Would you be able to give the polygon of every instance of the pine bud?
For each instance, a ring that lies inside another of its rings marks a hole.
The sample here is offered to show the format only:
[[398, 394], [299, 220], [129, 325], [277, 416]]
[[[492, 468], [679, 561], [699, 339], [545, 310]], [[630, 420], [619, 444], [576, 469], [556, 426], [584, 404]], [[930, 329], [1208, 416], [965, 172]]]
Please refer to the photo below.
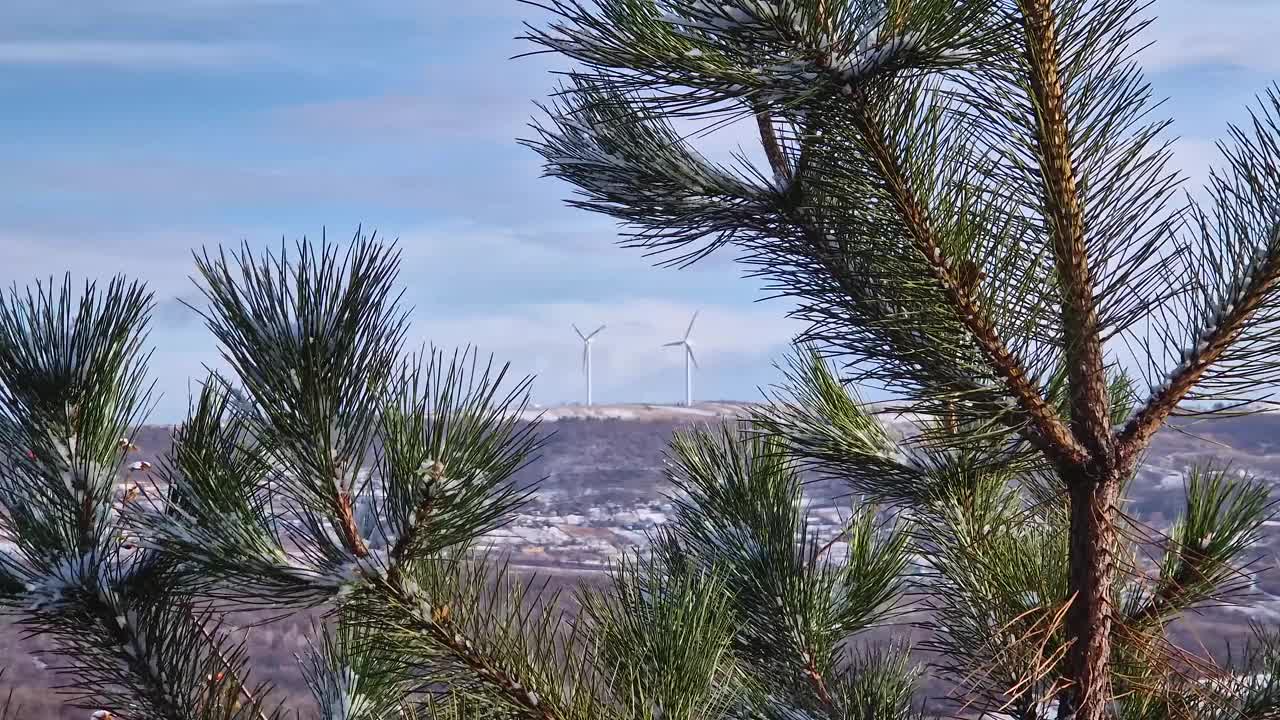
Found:
[[958, 273], [958, 279], [962, 287], [972, 291], [976, 290], [979, 282], [987, 277], [973, 261], [966, 259], [961, 261]]
[[443, 624], [448, 621], [451, 613], [451, 608], [447, 605], [441, 605], [432, 612], [432, 621], [437, 624]]

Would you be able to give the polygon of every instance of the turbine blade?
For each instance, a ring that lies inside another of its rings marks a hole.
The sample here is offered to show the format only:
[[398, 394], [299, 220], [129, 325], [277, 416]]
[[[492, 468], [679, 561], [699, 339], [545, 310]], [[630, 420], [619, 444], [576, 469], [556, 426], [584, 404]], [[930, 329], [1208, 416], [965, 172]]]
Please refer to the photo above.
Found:
[[583, 370], [585, 374], [588, 366], [588, 355], [589, 353], [588, 346], [584, 344], [582, 356]]
[[593, 338], [604, 329], [605, 329], [606, 325], [601, 324], [596, 330], [592, 332], [583, 339], [585, 340], [589, 340]]
[[663, 345], [663, 347], [671, 347], [684, 345], [686, 343], [683, 341], [673, 341], [675, 342], [670, 342]]
[[587, 340], [587, 338], [576, 325], [577, 324], [572, 324], [573, 329], [580, 339]]
[[686, 344], [686, 351], [689, 357], [692, 362], [694, 368], [700, 368], [695, 355], [693, 351], [692, 347]]
[[686, 340], [689, 338], [693, 325], [697, 318], [699, 311], [695, 311], [692, 317], [684, 335], [684, 339]]

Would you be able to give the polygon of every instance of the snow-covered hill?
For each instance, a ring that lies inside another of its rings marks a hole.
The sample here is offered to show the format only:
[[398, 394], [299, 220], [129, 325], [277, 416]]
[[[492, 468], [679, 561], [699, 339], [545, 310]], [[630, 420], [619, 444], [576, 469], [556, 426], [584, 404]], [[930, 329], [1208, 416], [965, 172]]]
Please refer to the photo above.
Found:
[[543, 422], [555, 422], [567, 419], [605, 419], [650, 422], [677, 422], [687, 420], [726, 418], [738, 417], [747, 413], [752, 404], [732, 402], [704, 402], [690, 406], [634, 403], [581, 405], [571, 404], [544, 407], [534, 406], [523, 412], [522, 419], [530, 420], [540, 416]]

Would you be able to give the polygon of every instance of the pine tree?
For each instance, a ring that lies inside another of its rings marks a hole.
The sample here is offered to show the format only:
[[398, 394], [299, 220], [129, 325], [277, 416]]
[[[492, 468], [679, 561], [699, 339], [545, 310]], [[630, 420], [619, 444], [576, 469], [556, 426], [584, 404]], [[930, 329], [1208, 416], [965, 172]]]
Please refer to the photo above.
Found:
[[303, 670], [324, 718], [396, 718], [421, 704], [424, 676], [409, 670], [416, 655], [376, 652], [394, 632], [377, 621], [418, 624], [430, 683], [466, 668], [502, 674], [488, 664], [486, 641], [513, 652], [517, 639], [490, 627], [488, 638], [457, 635], [482, 609], [465, 605], [493, 595], [466, 543], [504, 522], [526, 495], [507, 481], [541, 444], [534, 424], [520, 423], [529, 382], [508, 383], [506, 368], [483, 364], [470, 349], [450, 357], [431, 347], [405, 356], [406, 314], [393, 290], [399, 257], [392, 249], [358, 235], [344, 255], [335, 244], [300, 242], [294, 254], [206, 253], [196, 255], [200, 287], [209, 303], [200, 310], [236, 380], [213, 372], [204, 382], [158, 464], [132, 460], [134, 432], [150, 407], [144, 346], [153, 297], [139, 284], [113, 279], [104, 294], [91, 283], [76, 300], [70, 279], [20, 294], [15, 288], [0, 305], [0, 380], [4, 458], [0, 466], [0, 530], [16, 549], [0, 554], [0, 597], [29, 632], [53, 639], [76, 704], [122, 719], [288, 717], [269, 684], [251, 682], [245, 644], [223, 632], [226, 611], [268, 606], [283, 612], [327, 603], [335, 617], [321, 629]]
[[[616, 218], [626, 228], [628, 243], [682, 265], [729, 248], [807, 323], [791, 387], [758, 422], [804, 465], [902, 511], [936, 576], [928, 588], [940, 667], [967, 690], [970, 707], [1028, 718], [1275, 717], [1278, 685], [1272, 677], [1212, 666], [1167, 642], [1167, 625], [1189, 609], [1229, 599], [1243, 580], [1238, 568], [1271, 510], [1264, 485], [1223, 467], [1199, 467], [1186, 478], [1185, 513], [1161, 543], [1164, 554], [1153, 575], [1139, 566], [1141, 525], [1123, 511], [1124, 494], [1154, 434], [1176, 415], [1222, 415], [1265, 393], [1280, 375], [1280, 97], [1269, 90], [1245, 127], [1234, 127], [1202, 197], [1182, 196], [1183, 176], [1170, 165], [1172, 145], [1135, 57], [1148, 4], [1129, 0], [542, 0], [551, 20], [528, 29], [527, 39], [575, 62], [530, 145], [546, 160], [546, 173], [576, 186], [575, 206]], [[712, 163], [687, 138], [741, 120], [753, 126], [768, 165]], [[922, 432], [898, 443], [888, 438], [849, 386], [880, 389], [897, 399], [895, 410], [922, 418]], [[1262, 630], [1246, 664], [1274, 666], [1274, 635]]]

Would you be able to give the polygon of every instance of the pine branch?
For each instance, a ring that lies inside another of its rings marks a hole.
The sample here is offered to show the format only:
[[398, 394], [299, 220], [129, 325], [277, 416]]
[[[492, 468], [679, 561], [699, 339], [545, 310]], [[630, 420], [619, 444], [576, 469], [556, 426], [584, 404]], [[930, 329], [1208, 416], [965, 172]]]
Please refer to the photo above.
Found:
[[[745, 620], [732, 608], [733, 598], [725, 575], [703, 568], [674, 571], [659, 560], [626, 553], [609, 569], [610, 583], [608, 590], [582, 589], [579, 594], [582, 615], [578, 622], [594, 648], [590, 658], [618, 706], [612, 715], [650, 720], [696, 720], [709, 717], [725, 717], [731, 708], [753, 706], [756, 693], [769, 692], [764, 688], [754, 687], [744, 670], [769, 671], [734, 653], [734, 634]], [[799, 673], [785, 677], [772, 677], [773, 685], [785, 682]], [[733, 713], [739, 717], [754, 717], [754, 713]]]
[[427, 625], [428, 631], [437, 643], [445, 647], [474, 672], [479, 679], [494, 686], [526, 710], [529, 716], [549, 720], [560, 720], [561, 716], [556, 710], [543, 701], [537, 693], [526, 687], [514, 674], [499, 667], [482, 656], [474, 652], [472, 642], [465, 638], [452, 627], [446, 615]]
[[[678, 433], [671, 443], [670, 479], [680, 494], [671, 499], [677, 510], [654, 540], [654, 563], [623, 567], [632, 574], [617, 578], [620, 585], [673, 582], [709, 575], [736, 589], [728, 605], [734, 623], [733, 648], [763, 689], [794, 699], [802, 698], [834, 717], [841, 715], [841, 699], [835, 687], [837, 647], [848, 638], [893, 613], [905, 561], [906, 531], [877, 524], [875, 506], [856, 505], [846, 531], [848, 550], [843, 558], [828, 557], [801, 508], [802, 496], [797, 471], [778, 440], [741, 425], [726, 424], [717, 432]], [[646, 573], [658, 574], [648, 581]]]
[[1085, 238], [1084, 212], [1072, 163], [1071, 133], [1059, 64], [1058, 29], [1052, 0], [1021, 0], [1027, 43], [1027, 59], [1030, 70], [1029, 82], [1038, 119], [1037, 128], [1038, 155], [1044, 184], [1044, 209], [1051, 235], [1062, 300], [1062, 316], [1065, 350], [1071, 390], [1070, 416], [1075, 437], [1095, 458], [1109, 453], [1112, 443], [1108, 406], [1109, 399], [1094, 291]]
[[1205, 576], [1203, 566], [1208, 565], [1210, 558], [1202, 552], [1186, 548], [1181, 554], [1181, 561], [1171, 577], [1161, 578], [1159, 589], [1146, 605], [1129, 617], [1126, 621], [1138, 626], [1147, 625], [1160, 619], [1171, 611], [1181, 608], [1178, 598], [1194, 583], [1204, 582]]
[[[189, 597], [177, 592], [157, 593], [154, 583], [172, 584], [172, 579], [157, 577], [114, 578], [105, 568], [69, 596], [62, 606], [38, 611], [25, 621], [29, 627], [54, 636], [59, 651], [70, 663], [56, 668], [74, 678], [61, 689], [74, 688], [79, 706], [91, 708], [105, 705], [124, 716], [144, 720], [251, 720], [281, 720], [279, 707], [264, 717], [261, 700], [230, 707], [239, 692], [234, 686], [247, 663], [243, 644], [232, 647], [229, 655], [220, 640], [203, 630], [207, 617], [195, 616]], [[262, 683], [254, 694], [259, 700], [270, 686]]]
[[231, 682], [249, 703], [249, 707], [254, 708], [255, 714], [258, 720], [268, 720], [261, 710], [261, 704], [255, 694], [247, 686], [237, 673], [235, 665], [224, 653], [217, 638], [210, 633], [202, 620], [193, 613], [190, 608], [185, 608], [190, 619], [212, 651], [224, 668], [222, 672], [230, 675]]
[[1202, 378], [1208, 370], [1226, 354], [1280, 283], [1280, 252], [1270, 252], [1268, 245], [1280, 246], [1280, 232], [1276, 232], [1270, 242], [1263, 245], [1252, 259], [1247, 277], [1238, 297], [1222, 308], [1194, 347], [1183, 351], [1182, 363], [1156, 389], [1148, 400], [1120, 431], [1117, 439], [1119, 456], [1132, 463], [1180, 402]]
[[59, 287], [39, 283], [21, 296], [15, 286], [0, 302], [0, 444], [28, 455], [8, 460], [0, 469], [0, 500], [15, 541], [26, 546], [30, 554], [48, 559], [66, 555], [81, 556], [93, 552], [109, 529], [114, 482], [124, 454], [118, 440], [142, 420], [149, 402], [149, 389], [145, 381], [147, 354], [142, 348], [153, 298], [142, 285], [115, 276], [102, 293], [95, 283], [86, 283], [82, 296], [75, 299], [69, 275]]
[[[1031, 443], [1056, 462], [1077, 464], [1084, 461], [1083, 449], [1073, 438], [1052, 407], [1045, 402], [1017, 356], [1005, 345], [978, 298], [979, 282], [985, 274], [968, 258], [955, 263], [944, 253], [928, 215], [911, 188], [906, 172], [888, 146], [881, 122], [864, 108], [856, 108], [857, 123], [909, 232], [914, 246], [924, 256], [927, 266], [955, 313], [983, 353], [991, 368], [1015, 397], [1026, 418], [1006, 417], [1002, 420], [1012, 427], [1022, 429]], [[826, 244], [803, 209], [792, 206], [782, 211], [788, 222], [797, 226], [808, 239], [808, 248], [836, 282], [854, 297], [862, 293], [853, 284], [860, 280], [846, 271], [842, 255], [825, 251]], [[803, 193], [805, 176], [797, 172], [791, 194]], [[767, 148], [773, 135], [761, 127], [763, 141]], [[854, 103], [868, 103], [870, 98], [858, 95]]]
[[318, 630], [319, 642], [310, 642], [306, 659], [300, 658], [304, 679], [319, 705], [320, 717], [344, 720], [388, 720], [406, 717], [401, 711], [418, 689], [412, 681], [407, 681], [398, 673], [378, 641], [377, 632], [367, 623], [357, 620], [340, 611], [337, 627], [325, 626]]
[[1167, 543], [1167, 549], [1156, 588], [1144, 605], [1130, 609], [1126, 622], [1137, 627], [1164, 620], [1173, 613], [1186, 610], [1207, 600], [1224, 600], [1248, 585], [1250, 574], [1233, 565], [1246, 550], [1257, 543], [1263, 523], [1273, 516], [1274, 506], [1266, 486], [1248, 475], [1236, 477], [1229, 467], [1192, 467], [1186, 480], [1185, 508]]
[[931, 272], [958, 316], [982, 351], [994, 373], [1001, 378], [1027, 417], [1029, 428], [1028, 439], [1054, 461], [1074, 465], [1086, 462], [1085, 450], [1062, 423], [1056, 412], [1046, 404], [1038, 389], [1027, 376], [1019, 360], [1004, 344], [972, 290], [963, 280], [962, 268], [952, 267], [953, 261], [945, 256], [926, 212], [911, 188], [910, 182], [885, 141], [884, 128], [868, 113], [858, 112], [856, 119], [887, 185], [892, 191], [898, 211], [912, 235], [911, 240], [926, 259]]
[[[565, 720], [573, 707], [562, 705], [559, 695], [565, 688], [549, 686], [542, 675], [555, 672], [554, 633], [559, 624], [553, 610], [555, 596], [545, 601], [542, 619], [529, 627], [524, 586], [511, 588], [510, 598], [498, 598], [501, 588], [510, 582], [506, 566], [497, 567], [495, 583], [483, 559], [473, 563], [460, 551], [453, 557], [420, 558], [395, 567], [383, 583], [375, 580], [352, 596], [345, 607], [377, 628], [376, 638], [406, 671], [428, 682], [443, 682], [461, 690], [478, 681], [523, 715], [544, 720]], [[537, 654], [534, 658], [520, 658], [525, 644]], [[473, 574], [461, 575], [463, 566], [474, 567]]]
[[[798, 401], [762, 414], [762, 425], [811, 467], [905, 507], [921, 522], [922, 561], [943, 577], [929, 594], [943, 606], [946, 668], [976, 684], [974, 695], [1024, 719], [1046, 720], [1055, 700], [1059, 719], [1212, 717], [1161, 642], [1163, 617], [1228, 589], [1227, 557], [1250, 543], [1255, 498], [1234, 507], [1215, 490], [1189, 502], [1189, 520], [1152, 593], [1142, 594], [1124, 575], [1136, 562], [1116, 526], [1126, 482], [1152, 433], [1198, 388], [1250, 393], [1279, 379], [1280, 259], [1280, 128], [1278, 99], [1231, 156], [1233, 178], [1213, 181], [1215, 232], [1193, 203], [1191, 241], [1180, 237], [1184, 210], [1165, 210], [1180, 181], [1160, 136], [1168, 122], [1143, 120], [1153, 103], [1130, 43], [1146, 25], [1143, 0], [795, 0], [787, 3], [749, 0], [547, 0], [553, 21], [530, 39], [583, 63], [555, 132], [543, 131], [547, 173], [570, 181], [588, 198], [577, 206], [613, 215], [635, 230], [633, 244], [655, 252], [709, 240], [693, 259], [720, 247], [737, 247], [779, 295], [803, 300], [792, 315], [811, 323], [802, 339], [847, 362], [844, 377], [816, 369]], [[751, 709], [770, 719], [848, 707], [831, 670], [805, 594], [811, 575], [784, 572], [796, 519], [751, 503], [785, 505], [776, 477], [747, 500], [721, 486], [778, 470], [745, 462], [744, 453], [695, 447], [681, 471], [694, 491], [652, 546], [672, 579], [691, 567], [725, 574], [746, 610], [734, 650], [787, 688]], [[701, 161], [674, 130], [674, 119], [753, 115], [774, 181], [744, 160], [737, 176]], [[1193, 337], [1179, 367], [1132, 417], [1129, 378], [1106, 364], [1117, 340], [1147, 351], [1185, 330]], [[921, 432], [895, 444], [840, 385], [864, 381], [908, 401], [901, 409], [927, 416]], [[810, 619], [792, 638], [768, 631], [797, 617]], [[1113, 623], [1121, 596], [1132, 624]], [[1134, 337], [1153, 318], [1159, 328]]]
[[785, 156], [778, 137], [773, 125], [773, 118], [767, 109], [757, 108], [754, 112], [763, 146], [777, 183], [781, 186], [785, 187], [791, 184], [794, 174]]
[[431, 491], [440, 484], [444, 474], [443, 464], [430, 468], [430, 484], [415, 515], [416, 521], [394, 546], [391, 553], [392, 564], [387, 574], [386, 588], [393, 604], [404, 609], [435, 643], [449, 652], [482, 681], [494, 687], [534, 717], [544, 720], [562, 720], [562, 716], [514, 673], [498, 666], [478, 652], [472, 640], [467, 637], [453, 624], [451, 606], [446, 602], [433, 607], [428, 605], [429, 614], [423, 613], [425, 600], [417, 581], [405, 576], [411, 558], [408, 553], [415, 546], [417, 536], [432, 523], [435, 501]]
[[[556, 707], [552, 697], [540, 696], [515, 667], [504, 667], [500, 657], [490, 658], [458, 622], [459, 615], [478, 611], [478, 597], [464, 596], [443, 600], [455, 592], [451, 585], [437, 577], [424, 588], [424, 575], [413, 568], [436, 563], [462, 563], [461, 557], [445, 561], [437, 555], [446, 548], [458, 546], [505, 521], [500, 519], [525, 500], [525, 493], [503, 485], [532, 458], [545, 440], [537, 436], [537, 421], [526, 423], [520, 418], [528, 400], [528, 378], [500, 393], [509, 367], [477, 366], [478, 354], [468, 351], [448, 361], [434, 349], [403, 365], [393, 403], [385, 412], [380, 426], [383, 443], [380, 466], [387, 496], [382, 511], [394, 529], [384, 583], [380, 577], [368, 577], [373, 592], [404, 614], [392, 623], [409, 622], [480, 680], [530, 715], [548, 720], [561, 717], [568, 709]], [[499, 618], [489, 615], [484, 622], [497, 622]]]

